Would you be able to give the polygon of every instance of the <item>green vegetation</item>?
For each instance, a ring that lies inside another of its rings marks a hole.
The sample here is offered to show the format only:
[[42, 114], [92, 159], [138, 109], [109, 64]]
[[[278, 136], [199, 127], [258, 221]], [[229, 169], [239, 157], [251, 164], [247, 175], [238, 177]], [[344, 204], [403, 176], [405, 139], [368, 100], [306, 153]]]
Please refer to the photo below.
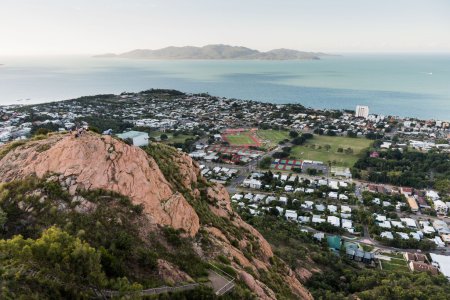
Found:
[[407, 272], [410, 271], [405, 260], [401, 258], [391, 258], [391, 260], [390, 261], [384, 260], [380, 260], [381, 264], [383, 270], [390, 271], [403, 271]]
[[360, 138], [336, 137], [315, 135], [313, 139], [309, 139], [302, 145], [292, 147], [291, 158], [307, 160], [313, 160], [325, 162], [331, 162], [332, 165], [347, 167], [353, 166], [364, 149], [369, 147], [371, 143], [371, 140]]
[[0, 148], [0, 160], [4, 157], [11, 151], [20, 146], [25, 144], [27, 142], [23, 141], [15, 141], [10, 143], [9, 143], [1, 147]]
[[308, 270], [313, 270], [313, 275], [304, 283], [316, 299], [350, 299], [357, 297], [362, 300], [395, 299], [447, 299], [450, 292], [450, 286], [447, 279], [443, 275], [431, 276], [426, 273], [413, 273], [408, 270], [404, 260], [394, 257], [392, 262], [385, 264], [387, 269], [383, 270], [376, 268], [368, 268], [347, 259], [344, 255], [338, 256], [332, 253], [324, 243], [314, 241], [310, 234], [302, 232], [299, 227], [283, 219], [268, 215], [255, 217], [245, 214], [247, 221], [260, 231], [272, 245], [276, 254], [286, 262], [292, 269], [300, 271], [304, 268]]
[[359, 159], [355, 165], [352, 173], [354, 178], [361, 178], [372, 182], [387, 183], [399, 186], [409, 186], [419, 188], [424, 188], [436, 185], [439, 189], [444, 191], [449, 188], [446, 180], [450, 179], [450, 155], [433, 151], [426, 153], [411, 151], [388, 150], [386, 151], [381, 151], [379, 158], [374, 158], [370, 157], [370, 152], [366, 151], [363, 157]]
[[254, 140], [247, 134], [246, 133], [243, 133], [239, 134], [227, 135], [226, 139], [232, 146], [249, 145], [255, 144]]
[[[0, 273], [2, 277], [2, 290], [6, 299], [19, 298], [24, 295], [32, 295], [32, 299], [83, 298], [92, 298], [97, 288], [124, 291], [161, 286], [168, 283], [163, 282], [158, 272], [157, 259], [163, 259], [172, 263], [194, 278], [206, 277], [208, 267], [193, 249], [193, 239], [181, 236], [180, 232], [172, 229], [156, 228], [150, 233], [142, 232], [142, 228], [148, 225], [141, 215], [143, 207], [133, 205], [128, 198], [114, 193], [101, 190], [83, 191], [75, 198], [62, 189], [57, 181], [33, 178], [3, 184], [0, 188], [0, 207], [3, 226], [0, 226], [0, 254], [18, 251], [8, 255], [0, 255]], [[81, 207], [89, 207], [88, 211], [84, 211]], [[53, 226], [50, 231], [45, 231]]]
[[[152, 138], [158, 139], [166, 143], [183, 143], [188, 139], [193, 139], [194, 137], [193, 135], [183, 134], [174, 133], [170, 133], [159, 131], [151, 131], [149, 135]], [[163, 135], [164, 135], [168, 138], [164, 139], [163, 140]]]
[[289, 131], [284, 130], [264, 129], [259, 129], [256, 133], [256, 134], [263, 143], [265, 149], [271, 149], [275, 147], [280, 143], [282, 143], [290, 139]]
[[269, 169], [271, 165], [272, 161], [272, 158], [268, 156], [267, 156], [263, 158], [262, 158], [259, 163], [259, 167], [263, 169]]

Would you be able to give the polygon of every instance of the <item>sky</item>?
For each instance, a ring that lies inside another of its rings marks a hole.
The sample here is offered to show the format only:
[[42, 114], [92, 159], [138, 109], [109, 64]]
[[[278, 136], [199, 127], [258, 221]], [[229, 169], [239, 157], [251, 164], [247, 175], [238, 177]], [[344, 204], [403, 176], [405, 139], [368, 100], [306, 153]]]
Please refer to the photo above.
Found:
[[201, 46], [209, 44], [224, 44], [244, 46], [264, 51], [276, 48], [288, 48], [307, 51], [320, 51], [332, 53], [359, 52], [439, 52], [450, 53], [450, 0], [272, 0], [71, 0], [0, 0], [0, 55], [49, 55], [119, 53], [135, 49], [154, 49], [170, 46]]

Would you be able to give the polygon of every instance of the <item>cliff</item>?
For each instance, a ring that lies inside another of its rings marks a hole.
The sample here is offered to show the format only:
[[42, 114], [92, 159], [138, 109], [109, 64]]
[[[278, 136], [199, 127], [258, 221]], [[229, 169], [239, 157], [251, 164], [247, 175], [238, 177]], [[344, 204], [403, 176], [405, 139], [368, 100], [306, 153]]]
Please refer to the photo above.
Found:
[[[162, 240], [161, 228], [165, 226], [179, 230], [187, 238], [193, 241], [192, 248], [202, 261], [227, 261], [235, 274], [239, 284], [248, 289], [260, 299], [274, 299], [281, 294], [303, 299], [312, 299], [311, 295], [298, 280], [293, 272], [280, 260], [275, 257], [270, 246], [260, 233], [244, 221], [232, 210], [228, 193], [223, 186], [207, 182], [201, 175], [197, 164], [187, 155], [165, 145], [155, 144], [143, 149], [130, 146], [110, 136], [102, 136], [92, 133], [87, 133], [78, 138], [68, 134], [57, 134], [23, 143], [3, 146], [0, 150], [0, 182], [9, 183], [31, 177], [41, 178], [49, 182], [57, 182], [72, 202], [81, 203], [75, 207], [77, 213], [87, 213], [93, 210], [99, 210], [99, 204], [80, 198], [87, 191], [110, 191], [129, 198], [133, 204], [142, 207], [143, 219], [139, 217], [131, 223], [139, 224], [138, 231], [145, 243], [151, 243], [148, 237], [153, 234], [153, 240], [159, 240], [169, 251], [175, 251], [173, 247], [167, 246], [167, 242]], [[177, 267], [166, 261], [158, 260], [159, 275], [164, 274], [164, 278], [192, 278], [187, 274], [179, 275], [180, 271], [172, 272]]]

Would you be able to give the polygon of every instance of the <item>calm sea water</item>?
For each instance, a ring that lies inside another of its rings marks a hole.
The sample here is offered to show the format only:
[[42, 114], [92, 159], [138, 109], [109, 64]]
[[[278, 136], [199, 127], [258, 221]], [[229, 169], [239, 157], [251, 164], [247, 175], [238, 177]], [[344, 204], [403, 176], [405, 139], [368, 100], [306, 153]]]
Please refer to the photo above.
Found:
[[344, 108], [353, 109], [357, 104], [368, 105], [372, 113], [450, 120], [450, 55], [348, 55], [335, 57], [328, 57], [318, 61], [210, 61], [206, 60], [184, 61], [162, 61], [96, 58], [78, 56], [40, 57], [17, 58], [13, 57], [0, 57], [0, 99], [0, 104], [19, 104], [47, 102], [103, 93], [119, 93], [125, 91], [139, 91], [151, 88], [172, 88], [187, 92], [207, 92], [213, 95], [279, 103], [300, 103], [308, 107], [319, 108]]

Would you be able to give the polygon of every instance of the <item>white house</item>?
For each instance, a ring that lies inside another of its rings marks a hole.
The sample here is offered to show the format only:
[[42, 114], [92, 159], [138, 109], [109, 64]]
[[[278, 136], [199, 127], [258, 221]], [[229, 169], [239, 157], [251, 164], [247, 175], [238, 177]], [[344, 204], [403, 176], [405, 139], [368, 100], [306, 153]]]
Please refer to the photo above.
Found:
[[309, 223], [311, 219], [309, 216], [299, 216], [298, 219], [300, 223]]
[[377, 223], [379, 224], [377, 225], [382, 228], [386, 228], [390, 229], [391, 227], [390, 221], [386, 220], [382, 222]]
[[238, 200], [238, 201], [242, 199], [243, 197], [243, 195], [241, 194], [236, 194], [232, 196], [231, 199], [234, 200]]
[[242, 184], [244, 187], [248, 187], [254, 189], [260, 189], [262, 185], [262, 182], [260, 180], [252, 179], [245, 179]]
[[432, 190], [427, 190], [426, 192], [426, 196], [432, 200], [436, 200], [440, 199], [439, 195], [436, 191]]
[[255, 195], [255, 196], [253, 200], [257, 202], [259, 202], [263, 201], [266, 197], [266, 195], [262, 194], [259, 194]]
[[398, 221], [391, 221], [392, 226], [395, 227], [400, 228], [404, 228], [403, 223]]
[[313, 215], [312, 220], [313, 223], [321, 223], [326, 222], [326, 220], [321, 218], [321, 216], [317, 215]]
[[286, 192], [292, 192], [294, 190], [292, 186], [290, 185], [286, 185], [284, 189]]
[[315, 206], [316, 210], [321, 212], [325, 211], [325, 206], [321, 204], [316, 204]]
[[291, 220], [297, 220], [297, 218], [298, 216], [296, 211], [294, 210], [286, 210], [285, 215], [286, 219]]
[[331, 213], [336, 213], [337, 211], [337, 206], [333, 205], [328, 205], [327, 208], [330, 212]]
[[339, 200], [348, 200], [349, 199], [347, 195], [343, 194], [339, 194]]
[[417, 228], [417, 226], [415, 220], [411, 218], [400, 218], [401, 221], [405, 223], [408, 228], [412, 228], [413, 229]]
[[279, 199], [279, 201], [285, 205], [287, 204], [288, 200], [288, 198], [283, 196], [280, 196]]
[[344, 213], [351, 213], [352, 209], [348, 206], [342, 205], [341, 208], [341, 212]]
[[308, 200], [306, 201], [302, 204], [301, 205], [302, 208], [308, 209], [312, 209], [313, 207], [314, 202], [312, 201], [308, 201]]
[[439, 200], [434, 200], [434, 203], [433, 201], [435, 211], [439, 214], [443, 214], [446, 215], [448, 211], [448, 206], [443, 201], [438, 199]]
[[328, 216], [327, 218], [327, 222], [334, 226], [339, 227], [340, 227], [340, 219], [338, 217], [334, 216]]
[[336, 192], [329, 192], [328, 197], [332, 199], [337, 199], [338, 197], [338, 193]]
[[276, 200], [276, 197], [274, 196], [268, 196], [266, 200], [266, 203], [269, 204], [271, 202]]
[[400, 237], [402, 239], [407, 240], [409, 239], [409, 235], [407, 233], [401, 232], [397, 232], [397, 233]]
[[130, 139], [131, 140], [133, 145], [138, 147], [143, 146], [147, 146], [148, 144], [149, 137], [148, 133], [144, 132], [134, 131], [129, 131], [116, 135], [121, 139], [126, 140]]
[[441, 248], [446, 246], [445, 245], [445, 244], [439, 236], [435, 236], [434, 240], [433, 241], [435, 242], [436, 246]]
[[351, 229], [353, 226], [352, 221], [348, 219], [342, 219], [342, 228], [349, 229]]
[[394, 238], [392, 232], [386, 231], [387, 232], [383, 232], [379, 235], [382, 237], [392, 240]]

